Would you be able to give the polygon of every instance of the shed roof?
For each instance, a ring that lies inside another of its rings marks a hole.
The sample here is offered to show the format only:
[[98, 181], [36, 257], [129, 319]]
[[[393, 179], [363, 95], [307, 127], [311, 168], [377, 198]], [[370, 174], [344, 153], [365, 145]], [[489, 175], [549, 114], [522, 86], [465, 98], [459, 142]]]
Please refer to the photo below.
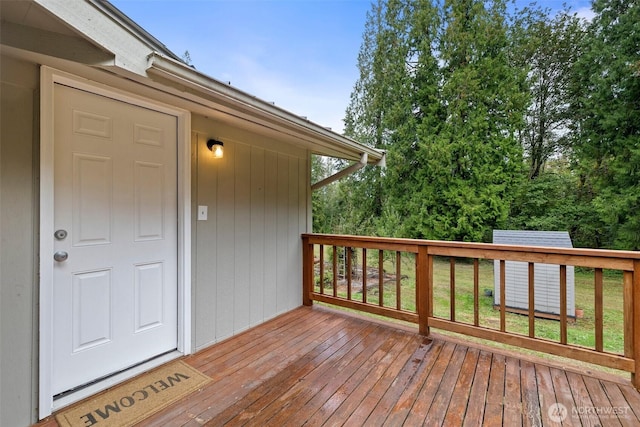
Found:
[[573, 248], [572, 243], [568, 232], [564, 231], [542, 231], [520, 230], [493, 230], [493, 243], [497, 244], [514, 245], [520, 245], [548, 247]]

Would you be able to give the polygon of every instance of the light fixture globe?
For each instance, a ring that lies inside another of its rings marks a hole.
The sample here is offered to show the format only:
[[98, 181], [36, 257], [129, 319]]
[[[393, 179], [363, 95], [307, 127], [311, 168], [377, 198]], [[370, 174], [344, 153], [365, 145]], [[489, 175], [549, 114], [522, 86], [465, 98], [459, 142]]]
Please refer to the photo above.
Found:
[[212, 139], [209, 139], [206, 144], [208, 149], [213, 153], [213, 157], [216, 158], [222, 158], [224, 153], [223, 146], [225, 145], [220, 141]]

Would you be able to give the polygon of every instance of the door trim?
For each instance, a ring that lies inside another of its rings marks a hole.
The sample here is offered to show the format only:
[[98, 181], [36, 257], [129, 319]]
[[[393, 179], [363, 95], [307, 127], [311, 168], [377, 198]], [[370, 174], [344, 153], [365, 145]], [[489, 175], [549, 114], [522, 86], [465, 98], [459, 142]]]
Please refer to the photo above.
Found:
[[[54, 246], [54, 185], [53, 181], [54, 165], [54, 85], [60, 84], [175, 116], [177, 120], [178, 226], [178, 257], [177, 261], [178, 273], [178, 335], [177, 350], [173, 357], [192, 353], [191, 327], [191, 188], [190, 137], [191, 117], [188, 111], [144, 98], [42, 65], [40, 78], [40, 180], [39, 299], [39, 398], [39, 419], [49, 416], [54, 410], [79, 400], [97, 392], [101, 385], [103, 389], [113, 385], [113, 380], [99, 383], [98, 387], [88, 387], [68, 396], [61, 402], [54, 402], [52, 388], [53, 332], [53, 265], [51, 256]], [[128, 371], [118, 378], [123, 380], [136, 374], [136, 371]], [[166, 363], [166, 357], [155, 360], [155, 364]]]

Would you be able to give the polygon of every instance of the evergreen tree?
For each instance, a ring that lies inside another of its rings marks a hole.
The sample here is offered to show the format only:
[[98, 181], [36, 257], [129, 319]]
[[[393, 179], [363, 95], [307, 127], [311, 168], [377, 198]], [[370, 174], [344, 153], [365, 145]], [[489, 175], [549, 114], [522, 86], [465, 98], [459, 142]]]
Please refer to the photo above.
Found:
[[[360, 217], [356, 224], [364, 225], [378, 233], [392, 233], [397, 236], [466, 240], [487, 240], [492, 228], [505, 222], [509, 209], [511, 186], [522, 168], [522, 151], [516, 136], [523, 123], [522, 118], [527, 99], [523, 88], [525, 73], [515, 66], [509, 54], [510, 34], [504, 1], [454, 0], [442, 3], [425, 0], [379, 0], [369, 14], [358, 62], [360, 72], [345, 119], [347, 135], [387, 150], [387, 170], [384, 175], [365, 171], [349, 180], [344, 189], [352, 200], [359, 200], [351, 217]], [[366, 202], [372, 196], [378, 203]]]
[[383, 212], [383, 206], [391, 202], [388, 195], [389, 182], [398, 182], [397, 175], [404, 165], [412, 165], [412, 161], [407, 161], [405, 154], [414, 155], [409, 151], [398, 154], [399, 144], [408, 136], [414, 140], [415, 128], [413, 114], [413, 70], [411, 62], [416, 56], [413, 46], [416, 42], [411, 38], [415, 34], [412, 22], [415, 18], [416, 5], [412, 1], [389, 0], [388, 2], [378, 1], [368, 15], [358, 60], [360, 77], [355, 86], [345, 118], [345, 135], [388, 151], [387, 163], [390, 176], [384, 176], [381, 170], [364, 170], [345, 180], [349, 184], [344, 188], [351, 200], [356, 201], [351, 212], [351, 232], [378, 234], [382, 231], [398, 235], [400, 226], [395, 220], [393, 224], [382, 224], [380, 219]]
[[[432, 133], [437, 133], [441, 124], [445, 119], [445, 112], [440, 99], [442, 75], [438, 63], [439, 59], [437, 55], [442, 23], [440, 11], [431, 1], [418, 1], [413, 4], [411, 19], [406, 22], [410, 26], [405, 29], [407, 47], [403, 52], [404, 80], [400, 83], [401, 87], [406, 88], [404, 97], [394, 103], [395, 110], [394, 121], [390, 122], [391, 127], [387, 158], [388, 170], [384, 184], [388, 194], [388, 203], [393, 215], [388, 216], [389, 220], [397, 222], [396, 235], [419, 237], [419, 225], [421, 221], [421, 209], [420, 194], [424, 184], [423, 172], [427, 165], [427, 153], [424, 142], [419, 133], [420, 129], [428, 129]], [[384, 228], [389, 230], [394, 228], [388, 225]]]
[[430, 122], [420, 123], [417, 134], [425, 151], [426, 165], [421, 169], [422, 185], [417, 190], [420, 195], [413, 200], [418, 216], [414, 236], [450, 240], [488, 241], [492, 229], [503, 225], [507, 218], [512, 197], [512, 186], [522, 169], [522, 151], [515, 134], [522, 125], [522, 115], [528, 99], [523, 91], [524, 73], [513, 66], [508, 55], [509, 29], [505, 20], [506, 9], [503, 1], [486, 2], [479, 0], [451, 0], [445, 2], [445, 26], [439, 49], [442, 74], [442, 86], [439, 94], [440, 104], [444, 110], [444, 119], [435, 132]]
[[575, 135], [573, 148], [577, 157], [576, 170], [580, 176], [582, 200], [589, 204], [598, 217], [588, 225], [598, 226], [592, 245], [636, 250], [640, 249], [640, 76], [637, 69], [640, 58], [640, 0], [597, 0], [592, 4], [596, 15], [589, 28], [590, 33], [584, 44], [584, 52], [575, 66], [572, 111], [578, 121], [574, 127]]

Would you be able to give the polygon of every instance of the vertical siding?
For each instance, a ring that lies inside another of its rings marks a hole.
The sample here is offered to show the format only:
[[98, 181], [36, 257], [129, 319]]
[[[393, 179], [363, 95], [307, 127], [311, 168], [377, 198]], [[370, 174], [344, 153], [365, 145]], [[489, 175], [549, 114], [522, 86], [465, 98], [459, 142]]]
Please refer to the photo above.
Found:
[[236, 144], [234, 154], [234, 165], [235, 187], [234, 222], [235, 228], [234, 233], [235, 249], [234, 260], [235, 264], [233, 313], [234, 317], [233, 331], [240, 331], [246, 329], [250, 326], [251, 290], [251, 267], [253, 263], [251, 247], [254, 243], [251, 239], [251, 178], [252, 172], [251, 147], [243, 144]]
[[288, 271], [288, 262], [287, 264], [289, 245], [288, 238], [290, 217], [288, 215], [290, 207], [288, 186], [289, 182], [289, 169], [290, 163], [287, 156], [282, 154], [278, 156], [277, 171], [278, 171], [277, 184], [277, 208], [276, 251], [275, 261], [277, 270], [276, 277], [276, 296], [277, 304], [276, 308], [278, 312], [284, 311], [286, 307], [286, 298]]
[[[306, 228], [308, 189], [307, 152], [222, 125], [196, 116], [193, 125], [199, 127], [193, 138], [198, 139], [197, 181], [194, 192], [195, 205], [206, 205], [210, 208], [208, 221], [195, 221], [196, 257], [194, 276], [195, 338], [196, 348], [199, 349], [238, 333], [301, 304], [301, 251], [300, 235]], [[225, 151], [223, 159], [213, 159], [204, 147], [207, 136], [223, 139]]]
[[[286, 305], [285, 309], [302, 304], [302, 284], [301, 282], [302, 274], [298, 267], [301, 265], [301, 251], [300, 228], [299, 220], [300, 218], [300, 202], [298, 189], [307, 180], [304, 180], [304, 173], [300, 168], [299, 159], [290, 157], [289, 162], [290, 180], [288, 189], [289, 193], [288, 199], [289, 203], [288, 215], [289, 217], [289, 226], [287, 234], [287, 257], [286, 261], [288, 275], [286, 279], [287, 289], [283, 296]], [[295, 285], [297, 281], [298, 286]]]
[[253, 207], [250, 212], [250, 263], [251, 267], [250, 272], [250, 295], [249, 299], [250, 323], [252, 326], [260, 323], [264, 320], [265, 306], [264, 300], [265, 296], [265, 236], [266, 232], [265, 227], [266, 222], [265, 189], [266, 182], [265, 177], [265, 150], [258, 147], [251, 147], [251, 184], [250, 204]]
[[278, 182], [277, 153], [268, 150], [265, 154], [265, 222], [264, 226], [265, 234], [265, 244], [264, 251], [262, 255], [264, 259], [264, 317], [268, 318], [271, 313], [277, 313], [277, 265], [275, 257], [277, 253], [277, 223], [278, 213], [277, 206]]
[[[199, 340], [206, 342], [214, 341], [217, 328], [216, 317], [211, 314], [215, 312], [215, 303], [217, 299], [217, 287], [215, 287], [218, 262], [216, 239], [217, 231], [217, 203], [216, 192], [218, 176], [214, 168], [198, 166], [206, 152], [205, 139], [201, 136], [194, 134], [196, 158], [192, 167], [192, 171], [194, 192], [192, 200], [197, 212], [197, 205], [203, 205], [208, 206], [208, 218], [206, 226], [201, 225], [201, 221], [196, 221], [192, 227], [192, 245], [194, 249], [192, 253], [192, 274], [194, 278], [192, 282], [193, 311], [192, 316], [196, 347]], [[206, 254], [209, 258], [205, 260], [203, 255], [198, 258], [198, 254]]]
[[[234, 311], [234, 297], [236, 284], [234, 280], [235, 268], [235, 210], [234, 159], [234, 144], [227, 143], [225, 149], [225, 155], [223, 159], [214, 159], [214, 164], [205, 165], [205, 167], [215, 167], [218, 172], [218, 184], [216, 188], [210, 188], [209, 191], [215, 191], [217, 202], [216, 235], [211, 243], [217, 246], [217, 262], [215, 282], [209, 285], [215, 286], [217, 290], [217, 297], [211, 307], [215, 308], [216, 322], [216, 337], [224, 338], [233, 335]], [[202, 254], [198, 253], [198, 259], [202, 261], [197, 268], [210, 268], [208, 262], [209, 257], [207, 252]], [[199, 222], [198, 226], [211, 224], [209, 222]]]
[[37, 135], [35, 114], [38, 79], [38, 68], [3, 56], [0, 60], [0, 89], [2, 101], [0, 108], [0, 338], [0, 426], [13, 426], [28, 425], [35, 421], [37, 378], [37, 312], [38, 302], [36, 265], [37, 261], [37, 178]]
[[[560, 267], [556, 265], [534, 263], [534, 290], [535, 310], [546, 313], [560, 314]], [[494, 230], [493, 243], [504, 244], [555, 247], [572, 247], [571, 241], [567, 232], [512, 230]], [[506, 282], [505, 297], [505, 304], [509, 307], [520, 309], [528, 309], [528, 263], [524, 262], [506, 261], [505, 266], [505, 278]], [[574, 266], [567, 266], [567, 312], [570, 317], [575, 315], [575, 289]], [[495, 283], [494, 304], [499, 304], [500, 296], [499, 270], [500, 265], [497, 259], [494, 263], [494, 279]]]

